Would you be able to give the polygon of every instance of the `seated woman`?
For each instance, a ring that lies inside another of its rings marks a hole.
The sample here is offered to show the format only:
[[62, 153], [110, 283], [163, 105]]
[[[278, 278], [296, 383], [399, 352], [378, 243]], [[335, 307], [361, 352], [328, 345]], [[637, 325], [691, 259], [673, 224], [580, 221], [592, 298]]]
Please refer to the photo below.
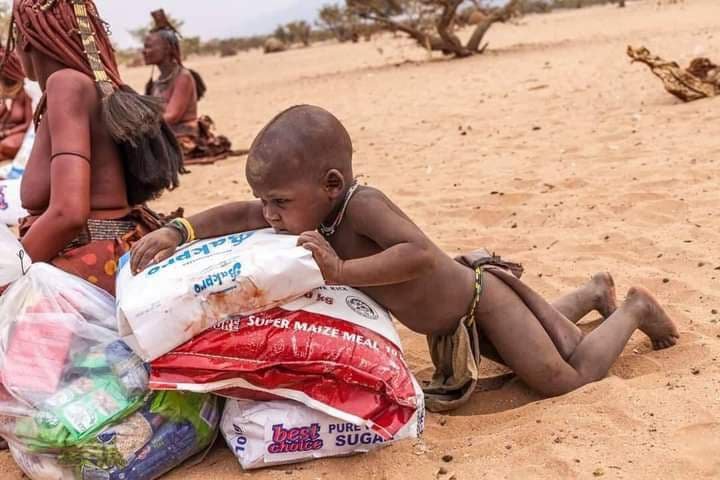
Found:
[[160, 78], [148, 82], [145, 93], [164, 100], [165, 106], [164, 118], [175, 134], [183, 150], [186, 165], [212, 163], [232, 155], [231, 144], [227, 137], [213, 134], [214, 122], [207, 116], [199, 117], [197, 104], [206, 92], [206, 87], [198, 72], [183, 67], [179, 35], [176, 29], [172, 26], [162, 10], [151, 12], [156, 25], [145, 40], [143, 53], [146, 64], [159, 67]]
[[[25, 73], [19, 59], [16, 54], [12, 53], [7, 56], [3, 71], [0, 77], [0, 161], [11, 160], [15, 157], [32, 122], [32, 100], [24, 89]], [[4, 49], [0, 48], [0, 58], [5, 56]]]
[[23, 246], [34, 261], [49, 262], [68, 272], [82, 277], [113, 294], [118, 259], [139, 238], [162, 224], [161, 220], [144, 206], [146, 202], [177, 186], [179, 173], [182, 168], [182, 154], [174, 136], [162, 118], [162, 105], [155, 99], [137, 94], [124, 84], [120, 76], [107, 30], [92, 0], [14, 0], [10, 47], [16, 49], [28, 78], [39, 82], [43, 95], [36, 113], [37, 136], [21, 184], [21, 200], [31, 215], [23, 220], [20, 229]]

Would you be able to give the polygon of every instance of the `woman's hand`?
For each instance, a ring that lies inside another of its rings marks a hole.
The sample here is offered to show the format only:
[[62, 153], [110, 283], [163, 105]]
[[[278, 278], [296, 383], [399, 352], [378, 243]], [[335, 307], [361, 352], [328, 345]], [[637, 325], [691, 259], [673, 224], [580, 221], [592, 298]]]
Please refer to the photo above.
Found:
[[147, 235], [134, 244], [131, 250], [131, 272], [135, 275], [139, 273], [152, 264], [159, 263], [173, 255], [182, 241], [180, 232], [172, 228], [163, 227]]

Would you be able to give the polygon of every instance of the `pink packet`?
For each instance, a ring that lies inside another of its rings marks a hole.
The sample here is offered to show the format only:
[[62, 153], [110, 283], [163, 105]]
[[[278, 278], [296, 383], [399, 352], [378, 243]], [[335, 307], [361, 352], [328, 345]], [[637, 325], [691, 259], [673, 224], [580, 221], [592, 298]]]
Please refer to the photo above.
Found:
[[62, 313], [26, 313], [15, 325], [11, 335], [3, 369], [3, 382], [9, 391], [24, 391], [38, 393], [53, 393], [57, 390], [66, 363], [74, 333], [67, 325], [73, 323], [74, 315]]

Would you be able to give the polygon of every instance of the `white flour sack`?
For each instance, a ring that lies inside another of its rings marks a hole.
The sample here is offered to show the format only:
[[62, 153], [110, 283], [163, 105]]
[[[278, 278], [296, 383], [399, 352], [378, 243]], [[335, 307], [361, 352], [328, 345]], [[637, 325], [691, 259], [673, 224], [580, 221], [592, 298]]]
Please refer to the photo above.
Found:
[[322, 275], [310, 252], [296, 245], [297, 236], [275, 234], [272, 230], [266, 229], [195, 242], [177, 251], [172, 257], [133, 276], [130, 270], [129, 254], [121, 259], [117, 282], [117, 308], [119, 332], [143, 360], [150, 361], [170, 351], [217, 323], [239, 315], [246, 315], [267, 309], [301, 296], [324, 283]]
[[328, 286], [319, 288], [295, 301], [260, 313], [232, 318], [214, 326], [180, 347], [152, 362], [150, 388], [155, 389], [175, 389], [202, 392], [214, 392], [231, 398], [259, 400], [290, 399], [342, 421], [371, 429], [388, 441], [415, 422], [424, 409], [422, 392], [404, 360], [398, 336], [388, 312], [362, 292], [343, 286]]
[[418, 437], [422, 429], [422, 417], [420, 413], [390, 440], [385, 440], [382, 436], [365, 426], [360, 426], [346, 422], [292, 401], [273, 401], [261, 402], [249, 400], [227, 400], [221, 426], [223, 435], [229, 447], [237, 458], [243, 469], [252, 469], [304, 461], [327, 457], [365, 453], [401, 439]]
[[20, 193], [20, 179], [12, 180], [0, 180], [0, 224], [11, 226], [17, 225], [19, 219], [27, 215], [27, 211], [22, 208]]

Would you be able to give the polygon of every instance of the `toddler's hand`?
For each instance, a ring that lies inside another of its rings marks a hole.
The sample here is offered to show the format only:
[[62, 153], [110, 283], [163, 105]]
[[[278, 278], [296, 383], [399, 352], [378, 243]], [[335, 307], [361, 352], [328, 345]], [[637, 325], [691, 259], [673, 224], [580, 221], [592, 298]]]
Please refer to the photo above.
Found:
[[320, 269], [327, 284], [342, 284], [342, 270], [343, 262], [338, 256], [333, 248], [320, 233], [313, 231], [302, 233], [298, 240], [298, 245], [303, 247], [312, 252], [314, 258]]
[[169, 228], [162, 228], [147, 235], [134, 244], [131, 250], [131, 271], [134, 275], [139, 273], [151, 264], [161, 262], [169, 257], [174, 253], [181, 242], [180, 233], [173, 229]]

